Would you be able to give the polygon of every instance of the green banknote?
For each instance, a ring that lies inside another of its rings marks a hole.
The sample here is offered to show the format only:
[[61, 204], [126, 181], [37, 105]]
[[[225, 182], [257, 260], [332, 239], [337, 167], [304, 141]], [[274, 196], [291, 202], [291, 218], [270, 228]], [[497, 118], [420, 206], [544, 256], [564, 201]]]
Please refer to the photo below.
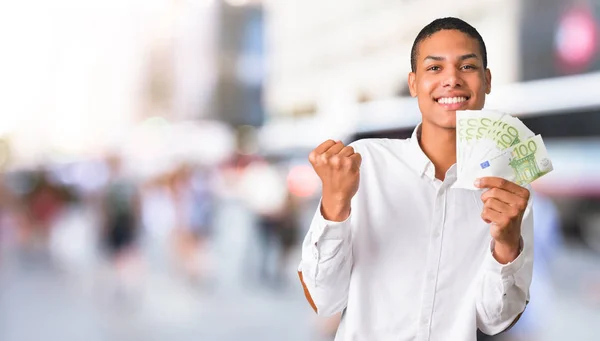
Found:
[[493, 127], [494, 122], [496, 122], [501, 118], [503, 114], [499, 112], [487, 110], [488, 111], [480, 110], [468, 110], [466, 111], [457, 111], [457, 122], [456, 126], [457, 136], [457, 169], [459, 173], [471, 154], [472, 150], [477, 144], [481, 143], [481, 140], [489, 134], [489, 129]]
[[528, 184], [553, 170], [553, 166], [541, 136], [537, 135], [515, 145], [495, 156], [480, 162], [480, 166], [482, 169], [482, 176], [499, 176], [516, 183], [520, 185], [524, 185]]
[[530, 183], [553, 170], [553, 166], [541, 136], [536, 134], [535, 136], [512, 146], [503, 151], [484, 159], [480, 159], [477, 163], [471, 164], [464, 169], [463, 173], [459, 178], [455, 187], [462, 188], [474, 189], [473, 184], [476, 178], [491, 176], [500, 177], [523, 186]]
[[469, 110], [465, 111], [457, 111], [457, 122], [456, 126], [457, 138], [457, 183], [452, 187], [474, 189], [473, 182], [476, 178], [484, 176], [498, 176], [522, 185], [526, 184], [534, 180], [552, 170], [552, 166], [541, 137], [536, 135], [517, 118], [501, 112], [490, 110]]
[[534, 136], [534, 134], [519, 120], [509, 115], [505, 115], [493, 123], [491, 128], [489, 129], [485, 138], [495, 142], [499, 150], [502, 150], [514, 145]]

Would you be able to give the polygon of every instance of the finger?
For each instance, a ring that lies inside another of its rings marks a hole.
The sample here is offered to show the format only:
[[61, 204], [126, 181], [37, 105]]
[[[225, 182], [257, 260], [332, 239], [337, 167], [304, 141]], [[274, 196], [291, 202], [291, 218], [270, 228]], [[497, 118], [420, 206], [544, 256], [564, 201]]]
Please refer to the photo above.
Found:
[[512, 206], [518, 206], [525, 199], [515, 194], [503, 189], [494, 187], [488, 190], [481, 195], [481, 199], [484, 203], [491, 198], [494, 198]]
[[480, 188], [501, 188], [517, 195], [523, 198], [529, 199], [529, 191], [521, 186], [514, 183], [505, 179], [498, 177], [483, 177], [476, 180], [474, 186]]
[[495, 211], [499, 213], [507, 213], [511, 212], [515, 209], [514, 208], [504, 202], [501, 201], [495, 198], [489, 198], [486, 202], [484, 206]]
[[327, 140], [322, 143], [318, 146], [309, 154], [308, 158], [309, 160], [313, 165], [317, 163], [317, 158], [325, 152], [332, 146], [336, 143], [335, 141], [331, 140]]
[[355, 153], [354, 148], [350, 146], [345, 146], [338, 154], [338, 155], [344, 157], [348, 157], [354, 154]]
[[314, 152], [318, 155], [322, 154], [328, 150], [334, 145], [336, 144], [336, 141], [334, 141], [330, 139], [322, 143], [316, 148], [315, 147]]
[[481, 216], [484, 221], [489, 224], [492, 223], [502, 226], [505, 224], [506, 220], [505, 216], [503, 214], [488, 207], [484, 207]]
[[361, 157], [360, 153], [354, 153], [354, 154], [349, 157], [349, 158], [353, 160], [353, 167], [356, 167], [356, 169], [360, 168], [360, 166], [362, 162], [362, 155]]
[[343, 143], [341, 142], [337, 142], [328, 149], [328, 150], [321, 154], [323, 157], [328, 158], [334, 155], [336, 155], [345, 147]]

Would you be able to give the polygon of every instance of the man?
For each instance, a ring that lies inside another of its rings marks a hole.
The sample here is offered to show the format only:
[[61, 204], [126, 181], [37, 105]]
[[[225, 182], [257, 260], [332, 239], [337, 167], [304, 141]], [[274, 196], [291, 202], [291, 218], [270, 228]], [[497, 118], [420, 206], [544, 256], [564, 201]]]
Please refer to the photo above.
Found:
[[488, 335], [497, 334], [509, 328], [524, 310], [529, 297], [533, 260], [533, 225], [529, 190], [499, 178], [480, 178], [475, 184], [481, 191], [450, 188], [456, 179], [456, 110], [481, 109], [491, 89], [491, 74], [488, 68], [485, 44], [477, 31], [463, 20], [443, 17], [430, 23], [416, 37], [411, 54], [412, 71], [408, 77], [410, 94], [417, 98], [423, 121], [408, 140], [364, 139], [345, 146], [339, 141], [326, 141], [311, 152], [309, 159], [322, 182], [322, 200], [303, 243], [300, 275], [307, 297], [318, 314], [328, 316], [342, 311], [342, 318], [335, 341], [366, 340], [428, 340], [461, 341], [476, 340], [477, 328]]

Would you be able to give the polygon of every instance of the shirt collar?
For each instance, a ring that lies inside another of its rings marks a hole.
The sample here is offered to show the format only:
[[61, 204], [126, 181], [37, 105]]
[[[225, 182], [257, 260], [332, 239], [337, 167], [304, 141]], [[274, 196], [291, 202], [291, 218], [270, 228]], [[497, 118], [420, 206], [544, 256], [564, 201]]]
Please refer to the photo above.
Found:
[[[412, 158], [410, 163], [412, 167], [417, 173], [420, 176], [426, 175], [430, 180], [435, 180], [435, 167], [428, 157], [424, 153], [420, 146], [419, 142], [421, 135], [421, 122], [415, 128], [411, 136], [410, 141], [410, 147]], [[445, 176], [450, 180], [450, 178], [455, 179], [456, 177], [456, 164], [454, 164], [449, 170]]]
[[421, 122], [415, 128], [410, 139], [410, 148], [413, 158], [410, 163], [413, 168], [419, 176], [426, 174], [432, 179], [435, 177], [435, 168], [429, 159], [424, 153], [420, 146], [419, 142], [421, 135]]

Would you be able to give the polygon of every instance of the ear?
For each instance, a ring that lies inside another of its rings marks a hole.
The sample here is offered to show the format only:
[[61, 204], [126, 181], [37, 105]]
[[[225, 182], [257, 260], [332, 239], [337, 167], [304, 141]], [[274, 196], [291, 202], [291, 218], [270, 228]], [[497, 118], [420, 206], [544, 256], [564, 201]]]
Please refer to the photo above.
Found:
[[414, 72], [410, 72], [408, 75], [408, 83], [410, 94], [413, 97], [417, 97], [417, 90], [416, 79], [416, 75]]
[[490, 69], [489, 68], [485, 70], [485, 78], [486, 94], [490, 94], [491, 92], [491, 80], [492, 78]]

